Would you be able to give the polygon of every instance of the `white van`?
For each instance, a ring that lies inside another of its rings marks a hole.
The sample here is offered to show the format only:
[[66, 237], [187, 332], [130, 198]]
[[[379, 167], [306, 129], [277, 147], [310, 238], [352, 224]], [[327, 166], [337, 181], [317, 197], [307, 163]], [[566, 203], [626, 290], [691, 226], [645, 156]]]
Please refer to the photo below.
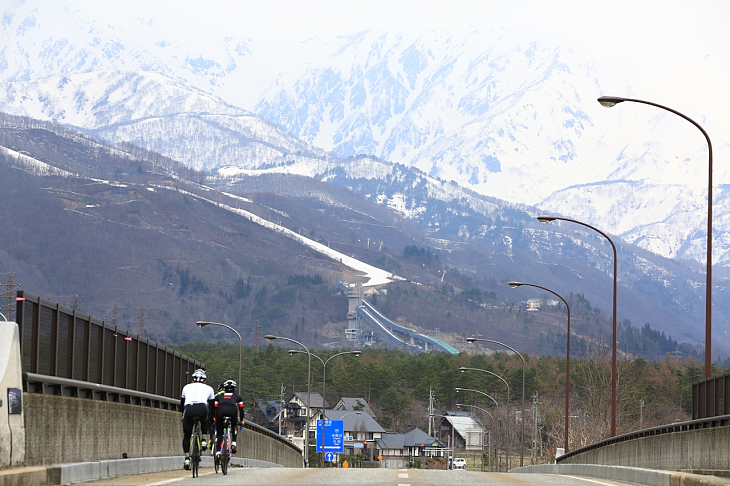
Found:
[[464, 458], [455, 458], [453, 461], [452, 469], [455, 470], [465, 470], [466, 468], [466, 462]]

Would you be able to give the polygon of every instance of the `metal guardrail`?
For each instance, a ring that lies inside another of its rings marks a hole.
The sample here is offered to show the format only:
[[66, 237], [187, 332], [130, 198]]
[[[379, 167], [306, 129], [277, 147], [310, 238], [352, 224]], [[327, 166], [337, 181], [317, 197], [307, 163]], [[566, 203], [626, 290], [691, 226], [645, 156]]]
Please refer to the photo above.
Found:
[[573, 456], [593, 450], [615, 444], [641, 438], [678, 432], [730, 425], [730, 415], [723, 415], [714, 417], [675, 423], [636, 431], [606, 439], [588, 445], [578, 449], [573, 450], [556, 459], [557, 464]]
[[[22, 369], [28, 380], [24, 380], [25, 391], [57, 393], [62, 390], [72, 393], [76, 390], [93, 390], [116, 397], [138, 397], [142, 402], [157, 403], [169, 403], [153, 396], [179, 402], [181, 390], [189, 381], [189, 377], [196, 368], [205, 368], [204, 364], [155, 342], [88, 315], [19, 290], [17, 296], [17, 319], [20, 335]], [[52, 386], [43, 388], [44, 383]]]
[[[86, 382], [31, 373], [23, 373], [23, 380], [29, 391], [33, 391], [50, 394], [86, 398], [99, 399], [105, 401], [111, 401], [151, 406], [151, 407], [175, 410], [179, 408], [180, 400], [127, 389]], [[53, 387], [53, 390], [48, 390], [48, 387]]]

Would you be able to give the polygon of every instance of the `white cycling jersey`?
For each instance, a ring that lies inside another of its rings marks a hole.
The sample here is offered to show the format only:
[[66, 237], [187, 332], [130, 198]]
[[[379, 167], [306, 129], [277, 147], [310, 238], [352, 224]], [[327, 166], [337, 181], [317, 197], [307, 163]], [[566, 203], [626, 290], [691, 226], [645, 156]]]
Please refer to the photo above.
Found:
[[207, 405], [209, 400], [214, 400], [214, 389], [208, 385], [201, 382], [193, 382], [186, 385], [182, 390], [181, 397], [185, 399], [184, 406], [197, 403], [203, 403]]

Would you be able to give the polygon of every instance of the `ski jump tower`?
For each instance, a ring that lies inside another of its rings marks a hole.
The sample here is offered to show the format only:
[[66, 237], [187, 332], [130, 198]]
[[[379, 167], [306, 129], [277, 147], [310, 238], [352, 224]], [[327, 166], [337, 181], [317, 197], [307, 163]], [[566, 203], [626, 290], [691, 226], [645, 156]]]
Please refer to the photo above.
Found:
[[362, 326], [357, 312], [357, 308], [362, 305], [363, 293], [362, 285], [360, 283], [348, 285], [344, 283], [348, 300], [348, 312], [347, 314], [348, 326], [345, 332], [346, 340], [351, 341], [360, 341], [362, 330]]

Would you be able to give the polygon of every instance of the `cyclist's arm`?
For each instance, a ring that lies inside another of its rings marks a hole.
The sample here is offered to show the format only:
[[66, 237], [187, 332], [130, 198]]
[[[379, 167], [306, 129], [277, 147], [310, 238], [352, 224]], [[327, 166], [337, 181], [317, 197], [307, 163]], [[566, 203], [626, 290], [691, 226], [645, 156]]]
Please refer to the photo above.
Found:
[[244, 419], [244, 405], [243, 400], [239, 395], [239, 401], [236, 403], [238, 411], [239, 419], [239, 423], [243, 425]]
[[208, 419], [210, 423], [214, 422], [217, 412], [217, 402], [214, 398], [213, 400], [208, 400], [207, 404], [208, 406]]

